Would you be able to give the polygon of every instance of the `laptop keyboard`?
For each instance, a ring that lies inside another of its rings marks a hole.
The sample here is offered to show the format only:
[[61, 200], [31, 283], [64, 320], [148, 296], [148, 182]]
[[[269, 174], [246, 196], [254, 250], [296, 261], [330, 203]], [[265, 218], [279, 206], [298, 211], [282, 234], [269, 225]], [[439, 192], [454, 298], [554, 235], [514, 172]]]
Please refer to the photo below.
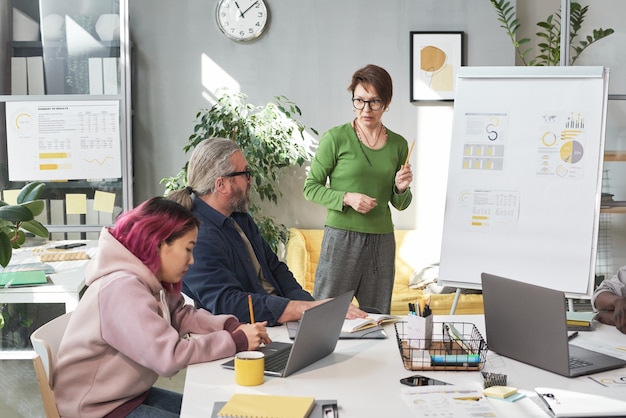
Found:
[[291, 345], [275, 352], [270, 355], [265, 357], [265, 370], [268, 371], [279, 373], [284, 370], [291, 351]]
[[569, 366], [570, 370], [582, 367], [590, 366], [594, 363], [591, 363], [587, 361], [572, 357], [570, 357], [569, 360]]

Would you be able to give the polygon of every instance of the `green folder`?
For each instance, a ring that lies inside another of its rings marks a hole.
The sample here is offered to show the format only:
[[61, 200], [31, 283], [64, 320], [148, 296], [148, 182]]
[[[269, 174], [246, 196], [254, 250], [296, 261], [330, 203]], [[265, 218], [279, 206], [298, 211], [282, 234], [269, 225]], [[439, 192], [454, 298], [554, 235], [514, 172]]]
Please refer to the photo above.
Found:
[[5, 287], [27, 286], [38, 285], [47, 283], [47, 278], [45, 272], [42, 270], [31, 270], [29, 271], [20, 271], [0, 272], [0, 288]]

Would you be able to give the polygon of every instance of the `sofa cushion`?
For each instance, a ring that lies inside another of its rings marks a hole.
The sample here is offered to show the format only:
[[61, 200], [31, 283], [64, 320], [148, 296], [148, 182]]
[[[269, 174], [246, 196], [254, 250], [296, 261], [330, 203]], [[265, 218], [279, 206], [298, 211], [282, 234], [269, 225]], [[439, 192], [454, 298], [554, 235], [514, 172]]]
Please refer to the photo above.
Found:
[[[408, 311], [408, 303], [418, 303], [423, 299], [430, 298], [431, 308], [434, 314], [449, 314], [455, 294], [424, 294], [423, 288], [417, 288], [410, 286], [411, 278], [419, 271], [438, 262], [432, 255], [433, 249], [428, 247], [427, 243], [421, 241], [416, 230], [395, 230], [396, 244], [396, 259], [394, 285], [392, 299], [391, 314], [398, 315], [406, 315]], [[323, 229], [308, 229], [290, 228], [290, 238], [287, 244], [286, 263], [302, 287], [309, 292], [313, 293], [317, 263], [319, 259], [323, 234]], [[482, 295], [472, 294], [461, 294], [459, 298], [455, 312], [457, 314], [483, 314]]]

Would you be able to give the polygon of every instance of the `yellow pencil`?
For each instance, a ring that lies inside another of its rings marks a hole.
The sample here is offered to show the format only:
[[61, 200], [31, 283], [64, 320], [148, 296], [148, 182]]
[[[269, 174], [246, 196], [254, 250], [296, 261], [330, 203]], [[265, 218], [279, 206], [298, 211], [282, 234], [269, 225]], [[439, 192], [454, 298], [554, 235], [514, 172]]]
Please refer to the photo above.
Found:
[[415, 140], [413, 140], [413, 141], [410, 148], [404, 165], [407, 165], [415, 144]]
[[253, 324], [255, 323], [253, 307], [252, 300], [252, 295], [250, 294], [248, 295], [248, 299], [250, 318], [250, 323]]

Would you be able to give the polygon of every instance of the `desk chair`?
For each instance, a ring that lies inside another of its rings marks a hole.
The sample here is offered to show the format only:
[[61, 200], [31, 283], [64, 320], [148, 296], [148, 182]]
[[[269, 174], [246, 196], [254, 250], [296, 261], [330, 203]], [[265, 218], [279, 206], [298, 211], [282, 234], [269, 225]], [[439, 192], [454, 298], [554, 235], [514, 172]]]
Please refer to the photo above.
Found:
[[37, 378], [45, 412], [47, 418], [59, 418], [59, 414], [52, 389], [53, 385], [53, 374], [57, 359], [57, 353], [61, 340], [71, 315], [71, 311], [54, 319], [43, 325], [33, 332], [30, 337], [34, 350], [36, 354], [33, 360], [34, 367]]

